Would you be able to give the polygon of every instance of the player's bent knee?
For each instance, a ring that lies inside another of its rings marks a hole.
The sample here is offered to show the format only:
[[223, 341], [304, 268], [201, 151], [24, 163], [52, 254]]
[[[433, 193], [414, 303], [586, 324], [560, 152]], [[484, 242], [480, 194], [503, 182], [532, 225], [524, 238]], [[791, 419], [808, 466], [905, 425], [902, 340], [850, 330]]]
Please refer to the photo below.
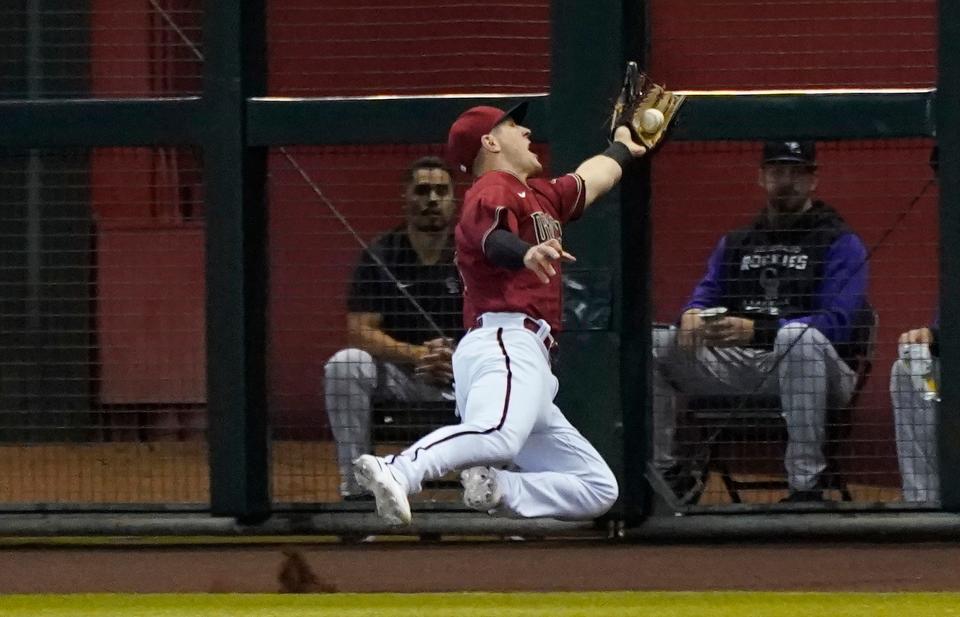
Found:
[[784, 353], [792, 355], [808, 355], [815, 349], [819, 350], [825, 345], [829, 345], [830, 341], [816, 328], [800, 323], [789, 323], [778, 330], [775, 341], [775, 347], [779, 353]]
[[[776, 345], [788, 345], [800, 342], [818, 342], [822, 340], [826, 340], [823, 334], [816, 328], [805, 323], [793, 322], [785, 325], [777, 331], [776, 340]], [[799, 341], [802, 337], [805, 341]]]
[[326, 379], [341, 379], [350, 377], [363, 375], [375, 366], [375, 360], [368, 352], [354, 348], [346, 348], [338, 351], [329, 359], [325, 365], [325, 375]]
[[619, 489], [617, 481], [611, 470], [607, 469], [606, 473], [599, 475], [590, 484], [591, 493], [593, 494], [594, 500], [592, 511], [586, 514], [591, 518], [593, 518], [601, 516], [611, 509], [617, 500], [619, 495]]

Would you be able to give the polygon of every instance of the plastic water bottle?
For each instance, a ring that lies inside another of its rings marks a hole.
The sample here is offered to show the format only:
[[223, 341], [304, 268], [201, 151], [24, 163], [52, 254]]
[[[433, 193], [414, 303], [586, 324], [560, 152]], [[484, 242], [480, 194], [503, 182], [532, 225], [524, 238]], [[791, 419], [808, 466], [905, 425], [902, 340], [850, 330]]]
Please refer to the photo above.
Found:
[[920, 343], [904, 343], [899, 346], [899, 354], [909, 370], [914, 387], [921, 393], [923, 400], [928, 401], [941, 402], [935, 378], [933, 372], [933, 361], [928, 344]]

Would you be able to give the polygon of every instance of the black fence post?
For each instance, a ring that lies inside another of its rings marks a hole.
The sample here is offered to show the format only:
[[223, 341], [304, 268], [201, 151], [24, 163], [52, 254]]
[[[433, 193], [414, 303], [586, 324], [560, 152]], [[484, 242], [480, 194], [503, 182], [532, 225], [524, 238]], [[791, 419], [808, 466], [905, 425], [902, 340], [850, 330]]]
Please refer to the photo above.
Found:
[[937, 140], [939, 145], [940, 233], [941, 274], [940, 279], [942, 388], [939, 423], [939, 459], [942, 508], [949, 511], [960, 511], [960, 476], [956, 473], [960, 468], [960, 416], [955, 410], [960, 398], [960, 380], [957, 376], [960, 365], [960, 267], [960, 147], [960, 5], [955, 2], [940, 1], [939, 6], [939, 61], [936, 115], [937, 121]]
[[205, 57], [203, 98], [207, 124], [204, 137], [204, 169], [207, 222], [207, 357], [211, 511], [214, 515], [233, 516], [242, 521], [255, 521], [270, 515], [266, 385], [267, 220], [265, 200], [266, 148], [247, 148], [246, 98], [264, 94], [265, 86], [265, 3], [261, 0], [208, 0], [204, 2], [203, 44]]

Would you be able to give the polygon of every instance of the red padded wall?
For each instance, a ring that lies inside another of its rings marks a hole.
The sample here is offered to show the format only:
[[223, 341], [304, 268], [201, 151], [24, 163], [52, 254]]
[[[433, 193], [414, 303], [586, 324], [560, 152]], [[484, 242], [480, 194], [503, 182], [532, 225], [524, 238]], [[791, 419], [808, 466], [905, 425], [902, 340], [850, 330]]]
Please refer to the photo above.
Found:
[[320, 3], [303, 0], [273, 0], [268, 3], [269, 93], [276, 96], [362, 96], [392, 94], [506, 93], [547, 91], [549, 82], [549, 1], [543, 0], [519, 3], [514, 0], [487, 0], [483, 2], [449, 3], [432, 0], [329, 0]]
[[[204, 242], [199, 161], [192, 150], [169, 148], [98, 148], [91, 155], [91, 198], [96, 230], [96, 321], [100, 377], [97, 400], [102, 404], [193, 403], [206, 401]], [[93, 0], [91, 7], [91, 89], [94, 96], [159, 96], [195, 92], [199, 84], [200, 62], [145, 1], [141, 5], [124, 0]], [[199, 14], [196, 0], [159, 0], [186, 35], [197, 37]]]
[[937, 25], [935, 0], [807, 0], [791, 2], [763, 0], [650, 0], [652, 68], [656, 78], [677, 89], [878, 88], [930, 87], [936, 82], [935, 59]]

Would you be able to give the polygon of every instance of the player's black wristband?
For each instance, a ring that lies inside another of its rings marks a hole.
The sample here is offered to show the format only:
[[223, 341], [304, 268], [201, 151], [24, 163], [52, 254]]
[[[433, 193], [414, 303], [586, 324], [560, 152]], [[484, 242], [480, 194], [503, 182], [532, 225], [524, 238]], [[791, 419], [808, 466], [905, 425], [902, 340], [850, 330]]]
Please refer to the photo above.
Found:
[[483, 249], [488, 260], [496, 266], [514, 270], [524, 269], [524, 257], [532, 245], [528, 243], [509, 231], [502, 229], [496, 229], [487, 236]]
[[623, 168], [634, 159], [634, 158], [627, 146], [621, 142], [617, 141], [613, 141], [601, 155], [613, 159], [621, 168]]

